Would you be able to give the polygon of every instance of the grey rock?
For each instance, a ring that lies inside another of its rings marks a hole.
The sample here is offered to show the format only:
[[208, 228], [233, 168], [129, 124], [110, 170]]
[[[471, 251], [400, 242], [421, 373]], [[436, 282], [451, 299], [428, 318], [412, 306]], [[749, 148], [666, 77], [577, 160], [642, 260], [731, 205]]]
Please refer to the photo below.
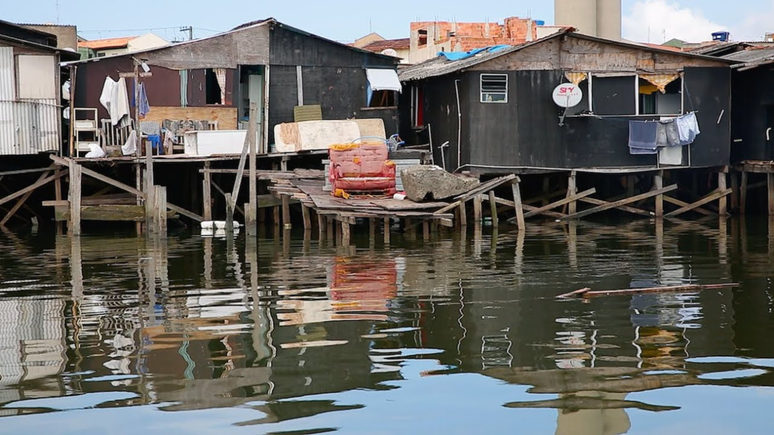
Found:
[[451, 198], [457, 196], [477, 187], [481, 182], [474, 178], [454, 175], [437, 166], [424, 165], [409, 167], [401, 171], [401, 175], [402, 183], [408, 199], [416, 202], [420, 202], [426, 200], [441, 200]]

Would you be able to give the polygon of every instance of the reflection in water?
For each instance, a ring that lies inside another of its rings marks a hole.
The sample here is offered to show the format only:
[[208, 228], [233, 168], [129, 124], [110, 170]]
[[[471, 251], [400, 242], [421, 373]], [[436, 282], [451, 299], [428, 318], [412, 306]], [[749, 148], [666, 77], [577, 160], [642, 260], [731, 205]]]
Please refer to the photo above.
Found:
[[[445, 409], [460, 402], [486, 422], [460, 412], [444, 414], [453, 425], [442, 432], [468, 432], [518, 419], [535, 433], [620, 434], [644, 429], [643, 414], [652, 422], [691, 417], [691, 402], [669, 400], [669, 393], [703, 387], [757, 386], [759, 390], [774, 385], [772, 333], [772, 238], [762, 237], [759, 222], [726, 220], [699, 224], [635, 222], [612, 225], [593, 223], [531, 225], [526, 232], [493, 231], [423, 240], [394, 238], [384, 246], [371, 237], [343, 247], [326, 238], [256, 240], [187, 236], [160, 238], [16, 236], [7, 232], [0, 241], [0, 416], [12, 417], [64, 409], [113, 409], [132, 416], [135, 409], [153, 409], [155, 418], [188, 419], [183, 411], [232, 410], [215, 419], [235, 429], [269, 424], [269, 431], [317, 431], [339, 428], [356, 433], [373, 431], [372, 422], [386, 415], [403, 415], [385, 422], [385, 432], [420, 431], [434, 406]], [[605, 289], [741, 281], [741, 289], [687, 294], [650, 294], [583, 301], [554, 299], [555, 295], [583, 287]], [[32, 419], [8, 418], [2, 422], [15, 432], [32, 429]], [[763, 234], [774, 234], [774, 222], [766, 223]], [[46, 414], [46, 419], [66, 418], [61, 414]]]

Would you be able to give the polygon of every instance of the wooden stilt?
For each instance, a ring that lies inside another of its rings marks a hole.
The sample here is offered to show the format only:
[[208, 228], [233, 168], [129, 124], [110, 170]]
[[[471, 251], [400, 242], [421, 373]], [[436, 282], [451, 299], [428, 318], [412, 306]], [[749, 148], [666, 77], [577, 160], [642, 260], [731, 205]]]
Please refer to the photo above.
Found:
[[81, 166], [71, 160], [69, 166], [70, 181], [69, 186], [69, 193], [68, 197], [70, 208], [70, 218], [68, 228], [69, 234], [73, 236], [81, 236], [81, 199], [82, 177]]
[[371, 244], [375, 243], [376, 227], [376, 218], [369, 218], [369, 241]]
[[743, 215], [746, 213], [747, 198], [748, 190], [748, 174], [743, 168], [741, 175], [740, 198], [739, 213]]
[[[61, 178], [57, 178], [54, 185], [55, 195], [55, 201], [63, 201], [62, 192], [62, 183]], [[57, 220], [55, 224], [57, 233], [60, 236], [63, 232], [63, 222]], [[61, 173], [61, 169], [57, 166], [55, 171], [55, 175], [59, 176]]]
[[279, 227], [281, 223], [281, 207], [279, 206], [274, 206], [273, 209], [273, 219], [274, 225], [275, 227]]
[[412, 218], [405, 218], [404, 221], [404, 232], [406, 233], [406, 237], [410, 240], [415, 240], [416, 238], [416, 229], [412, 222]]
[[226, 207], [226, 229], [227, 233], [232, 234], [234, 229], [233, 227], [234, 217], [234, 209], [232, 205], [232, 198], [231, 193], [225, 193]]
[[155, 186], [154, 199], [155, 203], [154, 210], [156, 214], [155, 217], [156, 234], [165, 237], [167, 233], [167, 188], [164, 186]]
[[390, 238], [391, 222], [390, 218], [384, 218], [383, 221], [383, 228], [384, 244], [389, 246], [390, 242]]
[[521, 231], [525, 230], [525, 221], [524, 212], [521, 195], [520, 188], [520, 181], [518, 178], [512, 182], [512, 191], [514, 199], [514, 207], [516, 215], [516, 220], [519, 230]]
[[740, 196], [739, 187], [739, 179], [738, 174], [734, 171], [729, 173], [731, 184], [732, 193], [730, 197], [730, 211], [738, 213], [739, 211], [739, 200]]
[[287, 195], [281, 195], [282, 205], [282, 213], [283, 227], [286, 231], [292, 229], [292, 226], [290, 213], [289, 196]]
[[459, 205], [458, 209], [459, 217], [459, 222], [461, 229], [465, 230], [464, 229], [467, 225], [467, 216], [465, 203], [464, 202]]
[[349, 246], [351, 242], [351, 230], [350, 225], [348, 222], [342, 221], [341, 223], [342, 239], [342, 245], [347, 246]]
[[326, 232], [328, 240], [333, 240], [336, 235], [334, 231], [334, 225], [333, 218], [329, 216], [325, 217], [326, 221]]
[[207, 221], [212, 221], [212, 175], [209, 171], [210, 167], [210, 162], [206, 161], [204, 164], [203, 183], [203, 207], [202, 211], [204, 220]]
[[[257, 103], [251, 101], [249, 111], [249, 124], [247, 134], [249, 138], [249, 201], [246, 207], [245, 222], [245, 230], [247, 235], [254, 236], [257, 231], [257, 173], [256, 175], [257, 165], [256, 157], [257, 149], [257, 134], [256, 130], [257, 114]], [[310, 226], [304, 228], [310, 231]]]
[[317, 215], [318, 227], [319, 239], [321, 240], [323, 239], [326, 232], [326, 230], [325, 217], [322, 215], [318, 213]]
[[[719, 197], [719, 215], [724, 218], [728, 213], [728, 200], [726, 195]], [[723, 191], [727, 190], [727, 177], [725, 169], [718, 173], [718, 190]], [[732, 194], [734, 189], [731, 189]]]
[[430, 225], [429, 221], [425, 220], [422, 224], [423, 230], [423, 240], [425, 241], [429, 241], [430, 239]]
[[578, 200], [586, 197], [596, 193], [596, 188], [592, 188], [585, 191], [563, 199], [539, 208], [524, 214], [524, 218], [527, 218], [542, 214], [547, 211]]
[[767, 173], [767, 178], [768, 200], [768, 216], [774, 216], [774, 173]]
[[[142, 169], [141, 164], [137, 163], [134, 165], [135, 169], [135, 187], [136, 191], [142, 191]], [[143, 223], [137, 221], [135, 225], [137, 235], [139, 236], [142, 235], [143, 228]], [[143, 199], [138, 195], [136, 199], [136, 204], [139, 206], [143, 205]]]
[[[655, 198], [655, 217], [659, 218], [663, 217], [664, 213], [664, 195], [657, 195]], [[663, 171], [659, 171], [654, 177], [654, 189], [659, 190], [663, 188]]]
[[545, 175], [542, 180], [542, 189], [544, 196], [546, 196], [542, 203], [543, 206], [550, 204], [550, 200], [547, 196], [549, 195], [550, 189], [550, 175]]
[[499, 225], [499, 221], [497, 209], [497, 203], [494, 191], [490, 190], [488, 193], [490, 206], [490, 210], [492, 226], [496, 229]]
[[312, 229], [312, 223], [310, 214], [310, 210], [307, 206], [302, 204], [301, 206], [303, 219], [304, 231], [309, 233]]
[[[571, 172], [568, 178], [568, 184], [567, 197], [569, 198], [574, 197], [577, 193], [577, 176], [576, 171], [571, 171]], [[577, 203], [574, 199], [568, 203], [568, 214], [575, 214], [577, 211]]]
[[474, 220], [476, 224], [480, 224], [482, 220], [482, 200], [480, 195], [476, 195], [473, 200], [474, 208]]

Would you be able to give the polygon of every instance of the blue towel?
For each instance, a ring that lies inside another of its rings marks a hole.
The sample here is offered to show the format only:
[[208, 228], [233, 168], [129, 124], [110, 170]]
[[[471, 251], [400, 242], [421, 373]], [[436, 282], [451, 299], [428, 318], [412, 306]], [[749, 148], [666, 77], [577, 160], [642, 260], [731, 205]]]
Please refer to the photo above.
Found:
[[[630, 154], [656, 154], [658, 146], [658, 136], [659, 122], [635, 121], [630, 121], [629, 126], [630, 130], [629, 135], [629, 142]], [[667, 137], [664, 133], [664, 139]], [[662, 132], [666, 133], [663, 129]]]
[[140, 97], [139, 112], [140, 116], [144, 117], [146, 115], [150, 112], [150, 108], [147, 96], [145, 85], [144, 83], [140, 83]]

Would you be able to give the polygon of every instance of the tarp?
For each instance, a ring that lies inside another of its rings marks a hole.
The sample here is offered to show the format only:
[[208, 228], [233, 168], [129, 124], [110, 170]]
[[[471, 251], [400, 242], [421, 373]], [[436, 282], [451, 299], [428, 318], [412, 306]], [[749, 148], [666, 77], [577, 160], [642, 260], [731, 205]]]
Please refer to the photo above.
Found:
[[438, 55], [446, 57], [450, 61], [456, 61], [466, 59], [474, 56], [482, 52], [492, 53], [500, 51], [505, 49], [511, 47], [510, 45], [497, 45], [493, 46], [475, 49], [467, 52], [439, 52]]
[[384, 90], [402, 92], [402, 87], [396, 71], [391, 69], [366, 69], [367, 79], [368, 79], [370, 90], [375, 91]]

